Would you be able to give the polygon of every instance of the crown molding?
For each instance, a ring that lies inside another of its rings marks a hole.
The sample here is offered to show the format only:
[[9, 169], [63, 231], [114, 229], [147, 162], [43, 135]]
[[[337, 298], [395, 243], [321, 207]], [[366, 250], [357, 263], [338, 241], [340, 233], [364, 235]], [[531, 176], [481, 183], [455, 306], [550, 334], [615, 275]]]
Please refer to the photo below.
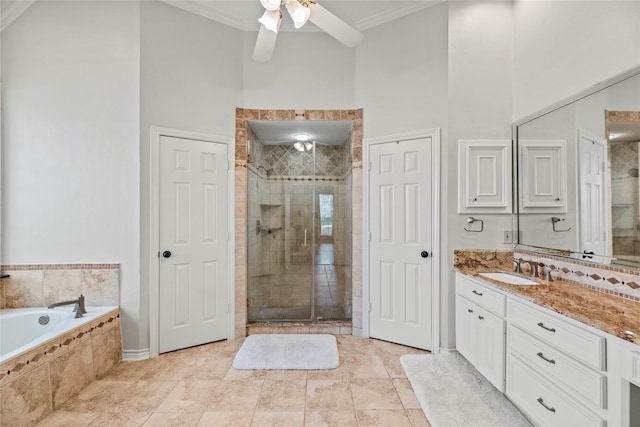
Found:
[[1, 14], [0, 31], [4, 30], [7, 27], [19, 16], [31, 6], [36, 0], [2, 0], [1, 5]]
[[417, 0], [410, 3], [365, 19], [357, 21], [355, 28], [360, 31], [363, 31], [388, 22], [411, 14], [430, 7], [445, 1], [446, 0], [435, 0], [429, 1], [421, 0]]
[[[243, 31], [247, 31], [245, 21], [223, 14], [218, 10], [214, 10], [206, 6], [206, 2], [190, 0], [160, 0], [163, 2], [178, 8], [212, 20]], [[258, 29], [256, 25], [256, 31]]]

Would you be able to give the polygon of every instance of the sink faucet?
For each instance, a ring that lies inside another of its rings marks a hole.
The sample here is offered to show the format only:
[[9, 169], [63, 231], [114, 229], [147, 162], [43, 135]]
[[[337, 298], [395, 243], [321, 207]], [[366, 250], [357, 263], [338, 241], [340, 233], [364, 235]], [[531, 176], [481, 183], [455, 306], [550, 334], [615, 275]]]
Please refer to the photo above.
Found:
[[538, 273], [538, 263], [534, 261], [528, 260], [527, 260], [523, 262], [526, 263], [528, 263], [530, 266], [531, 277], [536, 277]]
[[514, 272], [518, 273], [522, 273], [522, 264], [524, 260], [521, 258], [517, 259], [515, 259], [514, 262], [515, 265]]
[[48, 305], [48, 309], [52, 309], [56, 307], [68, 305], [75, 304], [74, 310], [72, 311], [76, 313], [74, 318], [81, 318], [86, 312], [84, 295], [83, 297], [82, 293], [77, 300], [72, 300], [59, 302]]

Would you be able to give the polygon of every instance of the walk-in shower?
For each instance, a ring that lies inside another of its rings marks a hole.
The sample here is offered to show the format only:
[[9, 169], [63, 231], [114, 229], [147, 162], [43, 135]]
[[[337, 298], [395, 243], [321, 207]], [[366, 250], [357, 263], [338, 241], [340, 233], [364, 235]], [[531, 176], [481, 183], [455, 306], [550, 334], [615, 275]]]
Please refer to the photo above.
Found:
[[[247, 285], [248, 321], [296, 321], [351, 320], [351, 290], [352, 182], [350, 156], [351, 150], [351, 122], [305, 122], [303, 132], [311, 136], [308, 141], [299, 144], [293, 135], [301, 132], [297, 122], [249, 121], [248, 140], [249, 161], [247, 167], [247, 233]], [[322, 126], [330, 126], [331, 141], [322, 130]], [[325, 136], [322, 140], [313, 137], [318, 132]]]

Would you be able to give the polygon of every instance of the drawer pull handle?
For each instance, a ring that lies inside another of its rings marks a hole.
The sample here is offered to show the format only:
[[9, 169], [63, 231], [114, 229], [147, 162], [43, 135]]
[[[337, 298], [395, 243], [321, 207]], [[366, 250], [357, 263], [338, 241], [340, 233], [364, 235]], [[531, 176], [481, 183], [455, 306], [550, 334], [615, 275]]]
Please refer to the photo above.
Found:
[[480, 296], [484, 295], [483, 294], [475, 290], [472, 291], [472, 292], [477, 295]]
[[548, 331], [556, 333], [556, 329], [555, 328], [551, 328], [547, 327], [541, 322], [540, 322], [536, 325]]
[[470, 313], [473, 313], [475, 311], [471, 309], [468, 309], [469, 314]]
[[551, 412], [556, 412], [555, 408], [551, 407], [550, 407], [546, 404], [544, 402], [542, 398], [538, 398], [537, 401], [546, 409]]
[[549, 363], [554, 364], [557, 362], [555, 360], [546, 358], [542, 352], [538, 352], [537, 355], [539, 357]]
[[479, 321], [480, 320], [484, 320], [484, 316], [478, 316]]

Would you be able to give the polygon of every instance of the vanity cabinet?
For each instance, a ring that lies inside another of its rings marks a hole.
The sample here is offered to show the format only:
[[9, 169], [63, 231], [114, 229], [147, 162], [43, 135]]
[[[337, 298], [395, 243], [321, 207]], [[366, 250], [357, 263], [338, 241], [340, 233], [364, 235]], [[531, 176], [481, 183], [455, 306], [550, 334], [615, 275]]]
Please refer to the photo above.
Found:
[[456, 331], [457, 349], [482, 374], [511, 400], [534, 425], [548, 427], [614, 427], [640, 427], [640, 347], [539, 305], [483, 280], [456, 272]]
[[464, 276], [458, 276], [456, 284], [456, 339], [458, 351], [502, 393], [505, 389], [505, 322], [504, 315], [505, 307], [504, 303], [505, 299], [504, 295]]
[[506, 394], [535, 424], [547, 426], [605, 426], [605, 420], [591, 409], [602, 410], [607, 409], [606, 342], [605, 338], [569, 321], [556, 313], [515, 298], [508, 298], [507, 307], [508, 330], [507, 339]]

